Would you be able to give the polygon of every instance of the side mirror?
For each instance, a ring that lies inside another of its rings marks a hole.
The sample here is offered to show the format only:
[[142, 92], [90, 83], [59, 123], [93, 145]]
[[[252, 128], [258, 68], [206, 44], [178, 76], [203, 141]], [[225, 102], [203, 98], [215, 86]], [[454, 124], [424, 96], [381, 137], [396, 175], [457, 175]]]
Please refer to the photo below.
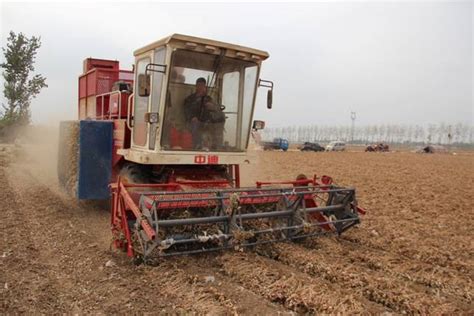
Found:
[[274, 85], [272, 81], [265, 80], [261, 79], [259, 79], [258, 86], [264, 87], [269, 89], [267, 93], [267, 108], [270, 109], [272, 108], [273, 92], [273, 87]]
[[146, 74], [139, 74], [138, 77], [138, 92], [139, 96], [144, 97], [146, 97], [150, 95], [150, 75]]
[[267, 108], [270, 109], [272, 108], [273, 91], [274, 90], [268, 90], [267, 95]]
[[263, 121], [258, 120], [254, 120], [253, 123], [252, 129], [255, 130], [260, 130], [264, 129], [265, 125], [265, 122]]

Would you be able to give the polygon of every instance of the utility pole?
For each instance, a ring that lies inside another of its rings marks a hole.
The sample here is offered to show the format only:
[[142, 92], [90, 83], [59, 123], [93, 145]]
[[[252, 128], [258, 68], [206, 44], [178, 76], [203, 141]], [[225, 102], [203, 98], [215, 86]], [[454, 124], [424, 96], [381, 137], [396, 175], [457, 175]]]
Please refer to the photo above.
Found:
[[450, 124], [448, 127], [448, 149], [450, 152], [451, 148], [452, 134], [452, 129]]
[[351, 112], [351, 118], [352, 122], [351, 129], [351, 143], [355, 142], [354, 141], [354, 132], [356, 116], [356, 112]]

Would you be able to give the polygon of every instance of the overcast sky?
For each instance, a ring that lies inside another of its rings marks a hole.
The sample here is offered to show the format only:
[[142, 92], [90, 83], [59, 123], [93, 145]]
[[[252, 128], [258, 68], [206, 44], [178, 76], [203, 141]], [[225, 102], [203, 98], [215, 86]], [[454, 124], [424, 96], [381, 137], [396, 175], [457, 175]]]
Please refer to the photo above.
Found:
[[102, 4], [86, 3], [76, 4], [46, 3], [42, 4], [1, 3], [1, 46], [4, 46], [9, 30], [42, 37], [42, 46], [37, 58], [37, 71], [47, 77], [48, 86], [32, 104], [33, 121], [41, 123], [75, 118], [77, 114], [77, 77], [81, 74], [83, 58], [92, 57], [120, 60], [122, 68], [131, 68], [135, 49], [173, 33], [179, 33], [210, 38], [265, 50], [270, 53], [270, 58], [264, 63], [261, 78], [275, 81], [274, 108], [270, 110], [265, 109], [265, 90], [258, 94], [256, 118], [265, 120], [269, 126], [305, 125], [314, 124], [337, 125], [350, 124], [350, 111], [357, 111], [357, 125], [389, 123], [422, 124], [442, 122], [451, 123], [458, 122], [473, 123], [473, 5], [471, 1], [458, 2], [385, 3], [375, 2], [352, 2], [288, 4], [280, 3], [202, 4], [192, 3], [161, 4], [110, 3]]

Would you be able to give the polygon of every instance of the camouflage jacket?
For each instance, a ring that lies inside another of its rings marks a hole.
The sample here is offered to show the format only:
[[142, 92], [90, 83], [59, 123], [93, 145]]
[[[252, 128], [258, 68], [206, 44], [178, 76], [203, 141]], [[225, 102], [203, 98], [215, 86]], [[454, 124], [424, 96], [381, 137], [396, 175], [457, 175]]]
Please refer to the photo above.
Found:
[[184, 107], [185, 119], [188, 124], [194, 116], [200, 121], [205, 121], [207, 116], [206, 103], [213, 102], [212, 98], [209, 96], [199, 96], [194, 93], [185, 98]]

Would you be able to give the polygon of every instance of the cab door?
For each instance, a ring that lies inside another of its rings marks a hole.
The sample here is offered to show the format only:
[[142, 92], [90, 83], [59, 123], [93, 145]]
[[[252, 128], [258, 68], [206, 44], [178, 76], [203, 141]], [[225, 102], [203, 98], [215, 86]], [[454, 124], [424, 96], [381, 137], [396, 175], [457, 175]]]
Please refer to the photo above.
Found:
[[146, 70], [147, 65], [151, 63], [150, 55], [137, 60], [135, 83], [136, 81], [135, 90], [133, 120], [133, 127], [132, 134], [133, 146], [145, 147], [147, 145], [148, 131], [148, 124], [145, 119], [145, 115], [148, 111], [149, 107], [150, 99], [151, 76]]

